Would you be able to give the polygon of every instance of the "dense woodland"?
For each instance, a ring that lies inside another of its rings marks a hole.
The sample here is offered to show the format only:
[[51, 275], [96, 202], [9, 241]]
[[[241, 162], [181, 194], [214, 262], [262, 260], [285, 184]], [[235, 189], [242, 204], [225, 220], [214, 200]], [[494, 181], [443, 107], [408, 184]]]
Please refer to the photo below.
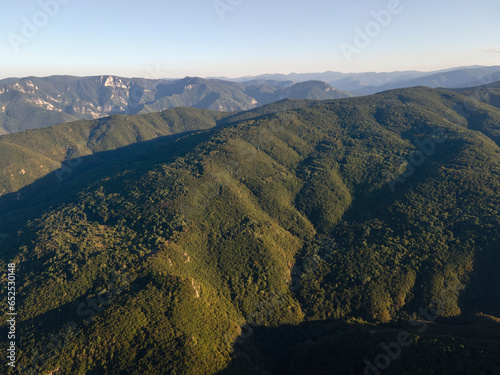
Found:
[[[194, 109], [179, 109], [152, 115], [113, 117], [93, 123], [74, 123], [23, 133], [0, 138], [1, 151], [15, 156], [16, 168], [29, 169], [29, 152], [57, 159], [72, 170], [60, 179], [61, 169], [51, 169], [26, 181], [13, 179], [0, 198], [1, 266], [17, 263], [18, 343], [18, 374], [358, 374], [382, 352], [381, 344], [394, 342], [403, 330], [412, 340], [383, 372], [389, 374], [500, 374], [500, 201], [500, 110], [456, 93], [420, 87], [386, 92], [368, 97], [324, 101], [286, 100], [242, 113], [219, 113]], [[74, 154], [69, 151], [83, 138], [88, 143]], [[103, 133], [88, 136], [97, 123]], [[142, 134], [139, 142], [129, 135]]]
[[500, 108], [500, 81], [477, 87], [454, 89], [453, 91], [457, 92], [463, 95], [465, 95], [475, 100]]

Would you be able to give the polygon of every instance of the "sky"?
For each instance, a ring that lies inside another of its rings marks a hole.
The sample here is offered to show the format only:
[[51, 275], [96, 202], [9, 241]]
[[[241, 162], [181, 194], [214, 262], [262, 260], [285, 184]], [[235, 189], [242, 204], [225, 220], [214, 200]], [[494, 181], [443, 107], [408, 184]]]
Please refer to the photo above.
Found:
[[345, 1], [329, 0], [287, 1], [269, 0], [35, 0], [12, 1], [2, 0], [0, 16], [0, 78], [57, 75], [115, 75], [127, 77], [162, 78], [179, 78], [187, 76], [214, 77], [237, 77], [267, 73], [299, 73], [328, 71], [357, 72], [412, 70], [428, 71], [470, 65], [500, 65], [500, 1], [496, 0], [363, 0]]

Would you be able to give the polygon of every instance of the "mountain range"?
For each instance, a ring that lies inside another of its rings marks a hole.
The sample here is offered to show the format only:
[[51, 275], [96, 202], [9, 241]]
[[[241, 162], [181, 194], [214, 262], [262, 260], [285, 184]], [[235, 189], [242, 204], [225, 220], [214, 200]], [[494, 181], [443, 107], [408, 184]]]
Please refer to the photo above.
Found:
[[114, 76], [80, 77], [65, 76], [14, 78], [0, 80], [0, 135], [62, 123], [79, 119], [95, 119], [115, 114], [144, 114], [182, 106], [223, 111], [237, 111], [246, 110], [287, 98], [294, 99], [333, 99], [372, 94], [391, 89], [420, 86], [448, 88], [471, 87], [488, 84], [500, 80], [500, 66], [487, 67], [474, 66], [429, 72], [408, 71], [383, 73], [344, 73], [334, 72], [299, 74], [269, 74], [253, 77], [208, 79], [189, 77], [182, 79], [158, 79], [126, 78]]
[[177, 108], [149, 114], [128, 114], [75, 122], [1, 136], [0, 143], [4, 173], [0, 203], [0, 267], [16, 263], [18, 368], [9, 373], [34, 374], [381, 374], [497, 374], [500, 368], [500, 251], [500, 109], [492, 105], [494, 85], [456, 91], [423, 87], [397, 89], [362, 97], [321, 100], [287, 99], [236, 113], [194, 108]]
[[500, 80], [500, 66], [485, 67], [483, 66], [473, 66], [469, 67], [460, 67], [429, 72], [413, 71], [404, 71], [380, 73], [371, 72], [363, 73], [342, 73], [338, 72], [310, 73], [301, 74], [293, 73], [287, 75], [281, 74], [268, 74], [252, 77], [235, 78], [234, 81], [240, 82], [244, 82], [250, 79], [263, 79], [275, 81], [289, 81], [298, 82], [312, 80], [317, 80], [325, 82], [341, 90], [349, 91], [357, 95], [367, 95], [392, 89], [419, 86], [426, 86], [434, 88], [446, 88], [469, 87], [487, 84]]
[[462, 88], [458, 89], [453, 89], [453, 91], [460, 93], [469, 97], [475, 100], [486, 103], [495, 107], [500, 108], [500, 80], [489, 84], [475, 87]]
[[322, 82], [314, 81], [297, 83], [289, 82], [257, 81], [243, 83], [188, 77], [178, 80], [160, 80], [134, 79], [111, 76], [87, 77], [55, 76], [43, 78], [31, 77], [19, 79], [8, 79], [0, 81], [0, 134], [10, 133], [53, 125], [79, 119], [95, 119], [115, 114], [136, 114], [156, 112], [175, 107], [184, 106], [222, 111], [237, 111], [250, 109], [285, 98], [308, 99], [329, 99], [350, 97], [352, 94], [338, 90]]

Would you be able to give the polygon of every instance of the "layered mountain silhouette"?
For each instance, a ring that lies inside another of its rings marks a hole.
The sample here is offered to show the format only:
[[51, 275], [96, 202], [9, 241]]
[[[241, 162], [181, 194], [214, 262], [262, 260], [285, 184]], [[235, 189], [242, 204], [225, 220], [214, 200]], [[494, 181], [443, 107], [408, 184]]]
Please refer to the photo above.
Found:
[[[1, 137], [4, 168], [9, 171], [0, 200], [1, 267], [16, 263], [18, 373], [107, 374], [322, 374], [385, 373], [494, 374], [500, 367], [500, 301], [499, 286], [500, 250], [500, 109], [453, 91], [420, 87], [390, 91], [366, 97], [329, 100], [285, 100], [234, 114], [195, 108], [179, 108], [152, 114], [113, 116], [103, 119], [75, 122]], [[186, 86], [166, 83], [160, 96], [183, 95]], [[297, 88], [320, 95], [328, 86], [312, 83]], [[52, 161], [59, 166], [45, 168]]]
[[[299, 82], [313, 80], [319, 80], [327, 83], [341, 90], [346, 90], [354, 93], [358, 95], [363, 95], [372, 94], [392, 89], [409, 87], [424, 86], [435, 88], [440, 88], [475, 87], [475, 86], [488, 84], [500, 80], [500, 66], [487, 67], [481, 66], [473, 66], [469, 67], [459, 67], [431, 72], [409, 71], [388, 72], [344, 73], [336, 72], [312, 73], [300, 74], [294, 73], [286, 75], [282, 74], [267, 74], [253, 77], [252, 79], [263, 79], [275, 81], [290, 81]], [[239, 82], [249, 81], [249, 77], [233, 79]]]
[[334, 72], [299, 74], [267, 74], [253, 77], [210, 79], [187, 77], [183, 79], [156, 79], [126, 78], [114, 76], [80, 77], [65, 76], [14, 78], [0, 80], [0, 135], [57, 124], [79, 119], [95, 119], [115, 114], [138, 114], [156, 112], [181, 106], [186, 106], [221, 111], [237, 111], [246, 110], [287, 98], [298, 99], [334, 99], [371, 94], [397, 88], [424, 86], [435, 88], [444, 88], [475, 87], [479, 85], [486, 85], [500, 80], [500, 67], [473, 66], [429, 72], [408, 71], [381, 73], [344, 73]]
[[188, 77], [178, 80], [162, 80], [132, 79], [113, 76], [85, 77], [56, 76], [43, 78], [30, 77], [21, 79], [9, 79], [0, 81], [0, 134], [44, 127], [79, 119], [94, 119], [116, 114], [135, 114], [156, 112], [175, 107], [185, 106], [222, 111], [235, 111], [246, 110], [289, 97], [300, 99], [324, 99], [345, 98], [353, 95], [336, 89], [321, 82], [310, 82], [295, 84], [291, 82], [250, 82], [246, 84], [226, 81]]
[[453, 91], [457, 92], [472, 98], [472, 99], [480, 101], [496, 107], [500, 109], [500, 80], [486, 85], [465, 88], [455, 89]]

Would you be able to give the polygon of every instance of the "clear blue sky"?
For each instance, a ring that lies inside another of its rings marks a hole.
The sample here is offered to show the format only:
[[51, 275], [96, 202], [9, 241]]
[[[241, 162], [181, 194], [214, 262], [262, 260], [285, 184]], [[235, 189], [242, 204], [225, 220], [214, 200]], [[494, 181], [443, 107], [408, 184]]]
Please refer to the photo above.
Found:
[[[500, 0], [400, 0], [401, 12], [393, 15], [389, 24], [374, 34], [369, 45], [352, 54], [349, 63], [341, 50], [342, 42], [354, 46], [355, 28], [364, 29], [373, 18], [371, 13], [387, 9], [389, 1], [367, 0], [346, 1], [326, 0], [288, 0], [284, 1], [262, 0], [216, 0], [220, 4], [235, 4], [220, 17], [214, 6], [214, 0], [24, 0], [3, 2], [0, 14], [0, 77], [43, 76], [55, 74], [90, 75], [109, 74], [142, 77], [224, 76], [233, 77], [263, 73], [320, 72], [329, 70], [348, 72], [411, 70], [430, 70], [469, 65], [500, 65]], [[66, 2], [50, 16], [39, 4], [55, 1]], [[36, 36], [22, 30], [26, 19], [35, 25]]]

